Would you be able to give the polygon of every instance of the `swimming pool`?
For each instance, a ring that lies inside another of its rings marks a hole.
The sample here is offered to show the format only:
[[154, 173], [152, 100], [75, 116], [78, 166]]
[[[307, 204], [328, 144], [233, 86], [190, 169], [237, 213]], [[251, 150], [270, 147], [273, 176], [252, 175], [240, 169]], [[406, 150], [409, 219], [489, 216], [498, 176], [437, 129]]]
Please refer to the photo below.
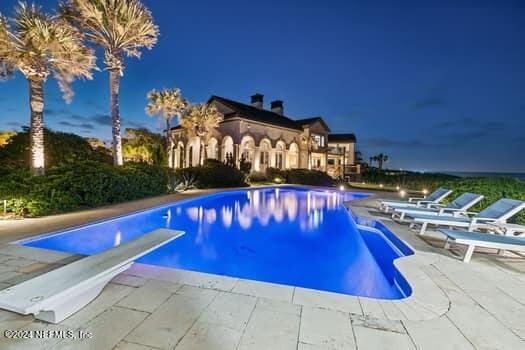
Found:
[[137, 261], [143, 263], [321, 290], [354, 295], [385, 299], [401, 299], [411, 294], [410, 286], [393, 265], [393, 260], [413, 253], [408, 247], [379, 222], [372, 220], [364, 221], [357, 218], [342, 205], [346, 201], [365, 198], [366, 194], [341, 191], [315, 190], [298, 187], [269, 187], [269, 188], [227, 191], [200, 197], [34, 238], [19, 243], [27, 246], [56, 250], [71, 253], [91, 255], [113, 247], [158, 228], [169, 228], [186, 231], [184, 236], [148, 254]]

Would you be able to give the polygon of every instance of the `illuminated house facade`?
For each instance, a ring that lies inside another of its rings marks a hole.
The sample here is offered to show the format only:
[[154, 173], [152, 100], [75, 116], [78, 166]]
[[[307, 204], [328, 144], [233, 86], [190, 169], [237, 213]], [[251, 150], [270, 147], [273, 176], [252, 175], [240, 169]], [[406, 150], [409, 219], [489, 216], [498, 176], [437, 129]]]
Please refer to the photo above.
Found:
[[225, 162], [229, 161], [238, 165], [242, 160], [251, 163], [251, 172], [264, 172], [268, 167], [284, 169], [302, 168], [324, 171], [334, 177], [339, 177], [359, 173], [359, 166], [356, 166], [354, 157], [356, 139], [353, 134], [332, 134], [328, 126], [321, 117], [294, 120], [284, 115], [283, 101], [272, 101], [269, 110], [264, 109], [263, 95], [257, 94], [251, 96], [251, 105], [216, 96], [210, 98], [209, 103], [214, 104], [224, 117], [218, 128], [203, 141], [198, 137], [189, 137], [183, 128], [179, 126], [171, 129], [173, 167], [177, 168], [194, 166], [203, 161], [202, 155]]

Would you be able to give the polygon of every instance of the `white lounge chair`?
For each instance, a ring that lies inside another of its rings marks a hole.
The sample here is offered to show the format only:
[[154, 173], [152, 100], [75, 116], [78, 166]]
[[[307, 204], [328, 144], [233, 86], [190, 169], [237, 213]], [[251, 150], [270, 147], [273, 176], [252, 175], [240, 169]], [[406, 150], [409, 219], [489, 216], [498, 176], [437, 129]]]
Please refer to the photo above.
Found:
[[110, 280], [120, 273], [131, 267], [133, 261], [163, 245], [181, 236], [184, 232], [165, 229], [158, 229], [136, 239], [95, 255], [89, 256], [16, 285], [0, 291], [0, 309], [4, 309], [25, 315], [34, 314], [38, 319], [53, 323], [58, 323], [82, 308], [96, 297]]
[[483, 195], [466, 192], [461, 195], [446, 205], [437, 203], [435, 204], [431, 204], [426, 208], [397, 208], [393, 210], [392, 217], [393, 219], [403, 221], [406, 215], [433, 215], [456, 216], [462, 216], [467, 210], [475, 205], [483, 199]]
[[494, 248], [499, 250], [499, 254], [502, 254], [505, 250], [525, 252], [525, 238], [514, 237], [498, 235], [468, 231], [443, 229], [439, 231], [447, 237], [446, 239], [444, 248], [449, 250], [451, 240], [455, 243], [468, 245], [462, 262], [468, 263], [469, 262], [476, 247]]
[[464, 216], [460, 217], [428, 215], [406, 215], [412, 218], [411, 228], [421, 224], [420, 235], [424, 234], [429, 224], [440, 226], [448, 226], [451, 228], [466, 228], [470, 231], [480, 228], [490, 229], [489, 224], [492, 223], [506, 223], [507, 220], [525, 208], [525, 202], [523, 201], [504, 198], [497, 201], [485, 209], [478, 213], [464, 213], [467, 214], [476, 214], [472, 217]]
[[493, 226], [498, 233], [509, 236], [521, 236], [525, 237], [525, 226], [517, 224], [509, 223], [491, 223], [490, 226]]
[[425, 198], [413, 197], [409, 198], [408, 201], [384, 200], [380, 200], [380, 209], [386, 213], [392, 209], [403, 208], [427, 207], [431, 204], [436, 204], [440, 202], [445, 198], [453, 192], [445, 188], [438, 188], [438, 189], [426, 197]]

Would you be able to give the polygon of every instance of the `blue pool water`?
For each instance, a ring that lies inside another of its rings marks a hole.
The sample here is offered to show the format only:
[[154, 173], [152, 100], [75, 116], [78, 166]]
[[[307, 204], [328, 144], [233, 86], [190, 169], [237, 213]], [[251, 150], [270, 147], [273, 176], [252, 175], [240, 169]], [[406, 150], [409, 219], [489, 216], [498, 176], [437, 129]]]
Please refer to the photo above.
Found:
[[365, 198], [366, 194], [287, 187], [272, 188], [229, 191], [197, 198], [47, 235], [20, 243], [28, 246], [89, 255], [108, 249], [158, 228], [169, 228], [186, 231], [186, 235], [140, 258], [137, 262], [315, 289], [353, 295], [387, 299], [399, 299], [410, 295], [411, 291], [407, 282], [394, 267], [393, 260], [413, 252], [381, 224], [375, 221], [360, 221], [342, 205], [344, 201]]

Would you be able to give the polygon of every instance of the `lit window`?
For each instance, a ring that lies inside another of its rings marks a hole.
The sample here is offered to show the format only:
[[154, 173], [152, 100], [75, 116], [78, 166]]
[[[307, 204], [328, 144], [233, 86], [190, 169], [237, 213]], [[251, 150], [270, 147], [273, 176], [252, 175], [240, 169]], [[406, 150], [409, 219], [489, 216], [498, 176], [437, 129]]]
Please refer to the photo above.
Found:
[[311, 135], [313, 136], [315, 142], [318, 147], [324, 147], [324, 136], [315, 134]]

